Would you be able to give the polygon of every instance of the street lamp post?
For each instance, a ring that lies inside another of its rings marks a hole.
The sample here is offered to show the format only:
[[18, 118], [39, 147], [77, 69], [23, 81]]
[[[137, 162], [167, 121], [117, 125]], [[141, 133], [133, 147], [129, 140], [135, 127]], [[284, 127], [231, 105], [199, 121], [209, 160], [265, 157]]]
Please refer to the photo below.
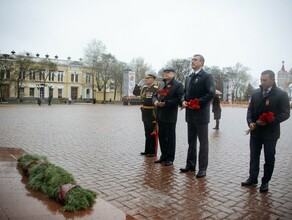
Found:
[[[46, 68], [44, 72], [44, 101], [45, 99], [45, 94], [46, 84], [46, 80], [48, 76], [49, 72], [48, 74], [48, 69], [46, 64], [46, 67], [44, 68]], [[49, 56], [47, 53], [45, 56], [48, 62]]]

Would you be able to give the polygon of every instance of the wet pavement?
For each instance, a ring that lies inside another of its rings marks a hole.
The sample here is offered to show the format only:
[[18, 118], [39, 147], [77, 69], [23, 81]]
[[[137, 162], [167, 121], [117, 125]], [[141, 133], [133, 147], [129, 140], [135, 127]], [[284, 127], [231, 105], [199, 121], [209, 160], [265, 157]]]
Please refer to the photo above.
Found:
[[[0, 105], [0, 147], [20, 148], [30, 153], [35, 153], [46, 156], [53, 163], [64, 168], [73, 174], [79, 185], [99, 193], [99, 198], [114, 206], [129, 216], [138, 219], [292, 219], [292, 158], [291, 137], [292, 119], [282, 123], [281, 132], [281, 138], [278, 142], [275, 168], [268, 193], [259, 193], [259, 186], [253, 187], [241, 187], [240, 183], [248, 177], [249, 151], [248, 143], [250, 138], [244, 135], [247, 126], [245, 120], [246, 108], [223, 107], [222, 118], [219, 131], [213, 130], [215, 120], [211, 120], [209, 128], [210, 145], [209, 164], [206, 177], [201, 179], [195, 179], [195, 173], [181, 174], [178, 169], [184, 167], [187, 153], [187, 130], [183, 111], [179, 112], [177, 127], [177, 142], [176, 157], [173, 166], [168, 167], [153, 163], [156, 158], [148, 158], [139, 155], [144, 147], [144, 135], [139, 106], [107, 105], [57, 105], [49, 106], [23, 105]], [[0, 198], [1, 213], [5, 213], [4, 207], [7, 203]], [[262, 176], [263, 157], [262, 157], [260, 179]], [[21, 207], [15, 206], [15, 212]], [[21, 181], [21, 176], [15, 179]], [[55, 212], [47, 208], [48, 212]], [[4, 214], [0, 214], [1, 220]], [[63, 215], [63, 218], [71, 218]], [[0, 184], [2, 189], [4, 184]]]
[[26, 188], [28, 181], [28, 177], [24, 175], [21, 169], [18, 169], [16, 159], [22, 155], [24, 151], [20, 149], [0, 147], [0, 211], [0, 219], [2, 220], [6, 219], [19, 220], [44, 220], [42, 219], [50, 220], [59, 220], [68, 219], [89, 220], [93, 219], [108, 220], [132, 220], [128, 217], [123, 212], [102, 199], [98, 197], [94, 206], [86, 210], [71, 212], [61, 212], [62, 204], [48, 198], [43, 193]]

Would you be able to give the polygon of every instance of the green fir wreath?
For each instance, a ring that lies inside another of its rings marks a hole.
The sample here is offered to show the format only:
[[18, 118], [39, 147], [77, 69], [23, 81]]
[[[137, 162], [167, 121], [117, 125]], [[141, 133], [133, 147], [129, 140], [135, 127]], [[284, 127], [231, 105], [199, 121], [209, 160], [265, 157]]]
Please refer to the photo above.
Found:
[[25, 174], [28, 174], [29, 178], [28, 182], [27, 187], [41, 192], [50, 198], [63, 203], [64, 205], [62, 209], [64, 211], [71, 211], [84, 210], [92, 207], [95, 202], [95, 199], [97, 195], [96, 193], [90, 190], [84, 189], [76, 184], [73, 175], [68, 172], [62, 168], [55, 165], [49, 162], [46, 157], [41, 156], [33, 154], [25, 154], [18, 159], [18, 165], [23, 169]]

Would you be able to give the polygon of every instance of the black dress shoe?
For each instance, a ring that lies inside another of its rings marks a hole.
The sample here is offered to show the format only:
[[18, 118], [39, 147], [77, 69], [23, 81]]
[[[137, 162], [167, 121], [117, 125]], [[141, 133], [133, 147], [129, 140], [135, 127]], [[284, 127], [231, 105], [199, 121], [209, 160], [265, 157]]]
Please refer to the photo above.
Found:
[[144, 155], [143, 156], [148, 154], [144, 152], [141, 152], [140, 155]]
[[268, 192], [269, 188], [268, 183], [262, 183], [260, 188], [260, 192]]
[[196, 178], [201, 178], [205, 176], [206, 176], [206, 171], [204, 170], [199, 170], [198, 175], [197, 173]]
[[185, 167], [187, 168], [180, 168], [181, 173], [183, 173], [195, 171], [195, 168], [189, 168]]
[[163, 163], [163, 160], [159, 159], [159, 160], [154, 161], [154, 163]]
[[173, 162], [171, 161], [167, 161], [163, 164], [166, 166], [168, 166], [173, 165]]
[[246, 181], [241, 183], [241, 186], [248, 186], [255, 185], [259, 182], [257, 180], [253, 180], [249, 178], [246, 180]]

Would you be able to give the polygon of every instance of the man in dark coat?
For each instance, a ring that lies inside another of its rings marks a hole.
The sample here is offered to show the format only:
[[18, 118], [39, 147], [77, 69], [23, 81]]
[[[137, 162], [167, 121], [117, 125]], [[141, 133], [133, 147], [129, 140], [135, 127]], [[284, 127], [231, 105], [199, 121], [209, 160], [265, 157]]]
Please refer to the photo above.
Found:
[[[261, 83], [260, 88], [255, 91], [251, 98], [247, 113], [247, 122], [250, 129], [250, 162], [249, 177], [246, 181], [241, 183], [242, 186], [248, 186], [257, 184], [258, 180], [260, 160], [261, 149], [264, 148], [265, 163], [264, 166], [264, 174], [262, 178], [262, 183], [260, 188], [260, 192], [267, 192], [269, 188], [268, 184], [271, 179], [274, 168], [276, 148], [277, 141], [280, 137], [280, 123], [286, 120], [290, 117], [290, 112], [289, 99], [287, 93], [276, 86], [275, 81], [275, 76], [274, 72], [270, 70], [267, 70], [261, 73]], [[274, 119], [270, 121], [259, 120], [259, 118], [263, 113], [267, 113], [270, 112], [274, 115]]]
[[221, 112], [220, 99], [218, 93], [214, 98], [212, 102], [212, 111], [214, 114], [214, 119], [216, 122], [216, 126], [212, 129], [219, 130], [219, 126], [221, 117]]
[[175, 157], [176, 141], [176, 126], [178, 110], [178, 106], [180, 105], [183, 94], [183, 84], [174, 79], [176, 71], [173, 67], [169, 67], [164, 69], [164, 78], [162, 83], [160, 83], [159, 87], [156, 93], [153, 98], [153, 102], [157, 109], [157, 117], [159, 130], [158, 134], [161, 151], [161, 156], [159, 160], [155, 161], [155, 163], [163, 163], [167, 166], [172, 165]]
[[[186, 167], [179, 170], [183, 173], [191, 171], [195, 171], [196, 167], [197, 155], [197, 137], [200, 143], [199, 154], [198, 161], [199, 159], [199, 171], [195, 177], [200, 178], [206, 176], [206, 172], [208, 164], [208, 153], [209, 149], [208, 134], [208, 125], [210, 121], [210, 103], [215, 95], [215, 91], [214, 80], [211, 74], [205, 72], [202, 68], [204, 64], [204, 57], [198, 54], [193, 56], [192, 61], [192, 65], [193, 73], [186, 78], [185, 85], [185, 93], [184, 100], [181, 107], [186, 108], [186, 120], [188, 127], [188, 151], [186, 163]], [[198, 103], [201, 109], [195, 109], [188, 106], [187, 102], [198, 98]]]
[[144, 156], [152, 157], [156, 155], [157, 143], [156, 138], [157, 140], [157, 136], [153, 134], [156, 133], [156, 124], [155, 107], [153, 104], [152, 100], [153, 96], [157, 90], [158, 87], [154, 83], [155, 80], [157, 75], [153, 70], [149, 70], [145, 72], [145, 79], [141, 80], [137, 86], [136, 84], [133, 93], [134, 95], [139, 96], [141, 97], [142, 103], [143, 104], [141, 108], [142, 116], [142, 120], [144, 125], [145, 139], [145, 148], [144, 152], [141, 152], [141, 155], [146, 155]]

